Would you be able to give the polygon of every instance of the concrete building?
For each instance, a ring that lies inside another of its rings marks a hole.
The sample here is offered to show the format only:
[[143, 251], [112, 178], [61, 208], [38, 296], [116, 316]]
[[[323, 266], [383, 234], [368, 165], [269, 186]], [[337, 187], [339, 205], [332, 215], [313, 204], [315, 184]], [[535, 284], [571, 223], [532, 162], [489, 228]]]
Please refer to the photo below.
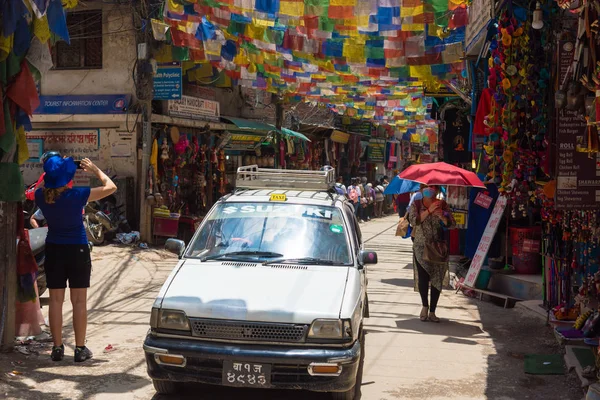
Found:
[[[28, 144], [31, 158], [23, 167], [25, 184], [35, 182], [43, 170], [38, 158], [44, 151], [57, 150], [77, 158], [89, 157], [111, 175], [136, 179], [137, 171], [136, 142], [136, 115], [128, 111], [135, 92], [132, 69], [136, 59], [136, 42], [131, 5], [114, 3], [86, 2], [85, 7], [81, 6], [66, 15], [71, 38], [71, 45], [59, 41], [52, 49], [53, 69], [44, 74], [39, 88], [41, 105], [32, 119], [33, 130], [27, 133]], [[89, 177], [82, 173], [77, 174], [77, 183], [89, 183]]]

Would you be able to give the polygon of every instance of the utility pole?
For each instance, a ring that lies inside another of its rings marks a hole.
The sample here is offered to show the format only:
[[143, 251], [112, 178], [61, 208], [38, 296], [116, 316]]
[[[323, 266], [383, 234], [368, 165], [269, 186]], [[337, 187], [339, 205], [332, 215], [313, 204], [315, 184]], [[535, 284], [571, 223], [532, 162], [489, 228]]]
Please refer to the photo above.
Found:
[[15, 323], [17, 280], [17, 257], [16, 250], [17, 212], [18, 210], [16, 202], [0, 202], [0, 329], [1, 351], [11, 351], [14, 345], [15, 331]]
[[280, 165], [280, 143], [282, 139], [282, 135], [280, 131], [282, 127], [283, 123], [284, 113], [282, 101], [281, 97], [274, 93], [273, 93], [271, 97], [271, 101], [275, 104], [275, 124], [277, 131], [274, 135], [275, 143], [275, 166], [278, 168], [284, 168], [284, 165]]
[[[150, 165], [150, 156], [153, 139], [151, 124], [152, 114], [153, 82], [153, 70], [150, 61], [152, 35], [149, 22], [149, 0], [136, 0], [134, 4], [135, 10], [135, 24], [138, 28], [137, 33], [138, 59], [136, 65], [136, 97], [142, 111], [142, 125], [137, 127], [138, 135], [141, 139], [138, 146], [138, 159], [141, 163], [138, 183], [139, 187], [139, 220], [141, 241], [151, 242], [151, 209], [146, 200], [147, 196], [153, 192], [151, 186], [148, 193], [146, 187], [148, 180], [148, 172]], [[141, 29], [144, 25], [146, 29]]]

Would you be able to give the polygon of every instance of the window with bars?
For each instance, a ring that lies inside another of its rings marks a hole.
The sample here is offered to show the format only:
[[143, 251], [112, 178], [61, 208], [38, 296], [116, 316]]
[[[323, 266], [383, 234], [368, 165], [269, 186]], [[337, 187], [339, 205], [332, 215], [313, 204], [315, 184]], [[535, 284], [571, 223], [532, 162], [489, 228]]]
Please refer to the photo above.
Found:
[[92, 11], [72, 12], [67, 14], [67, 25], [71, 41], [70, 45], [63, 41], [57, 42], [53, 47], [52, 52], [54, 65], [54, 69], [60, 70], [77, 69], [95, 69], [102, 68], [102, 10], [94, 10]]

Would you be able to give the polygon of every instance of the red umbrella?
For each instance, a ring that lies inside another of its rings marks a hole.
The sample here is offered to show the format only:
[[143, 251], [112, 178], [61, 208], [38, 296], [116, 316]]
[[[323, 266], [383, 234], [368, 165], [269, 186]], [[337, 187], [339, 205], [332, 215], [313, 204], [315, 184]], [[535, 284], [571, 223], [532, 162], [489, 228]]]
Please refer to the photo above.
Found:
[[473, 187], [485, 188], [484, 183], [479, 179], [475, 173], [466, 170], [443, 162], [436, 163], [419, 164], [410, 166], [399, 175], [400, 178], [413, 181], [431, 186], [434, 185]]

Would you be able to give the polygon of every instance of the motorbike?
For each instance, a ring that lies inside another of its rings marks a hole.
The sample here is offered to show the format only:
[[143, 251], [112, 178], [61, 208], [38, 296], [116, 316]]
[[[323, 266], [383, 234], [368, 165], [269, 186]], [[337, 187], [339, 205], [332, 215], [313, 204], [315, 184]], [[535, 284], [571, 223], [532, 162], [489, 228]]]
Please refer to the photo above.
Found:
[[105, 199], [88, 203], [85, 208], [84, 219], [84, 224], [89, 242], [95, 245], [102, 245], [107, 241], [111, 241], [115, 238], [117, 233], [122, 232], [127, 233], [131, 232], [131, 228], [126, 218], [123, 214], [123, 210], [124, 205], [117, 206], [117, 202], [115, 196], [110, 196]]
[[48, 230], [47, 226], [42, 228], [30, 229], [29, 232], [30, 246], [38, 267], [37, 280], [38, 289], [40, 297], [47, 289], [46, 278], [44, 264], [45, 266], [45, 242]]

